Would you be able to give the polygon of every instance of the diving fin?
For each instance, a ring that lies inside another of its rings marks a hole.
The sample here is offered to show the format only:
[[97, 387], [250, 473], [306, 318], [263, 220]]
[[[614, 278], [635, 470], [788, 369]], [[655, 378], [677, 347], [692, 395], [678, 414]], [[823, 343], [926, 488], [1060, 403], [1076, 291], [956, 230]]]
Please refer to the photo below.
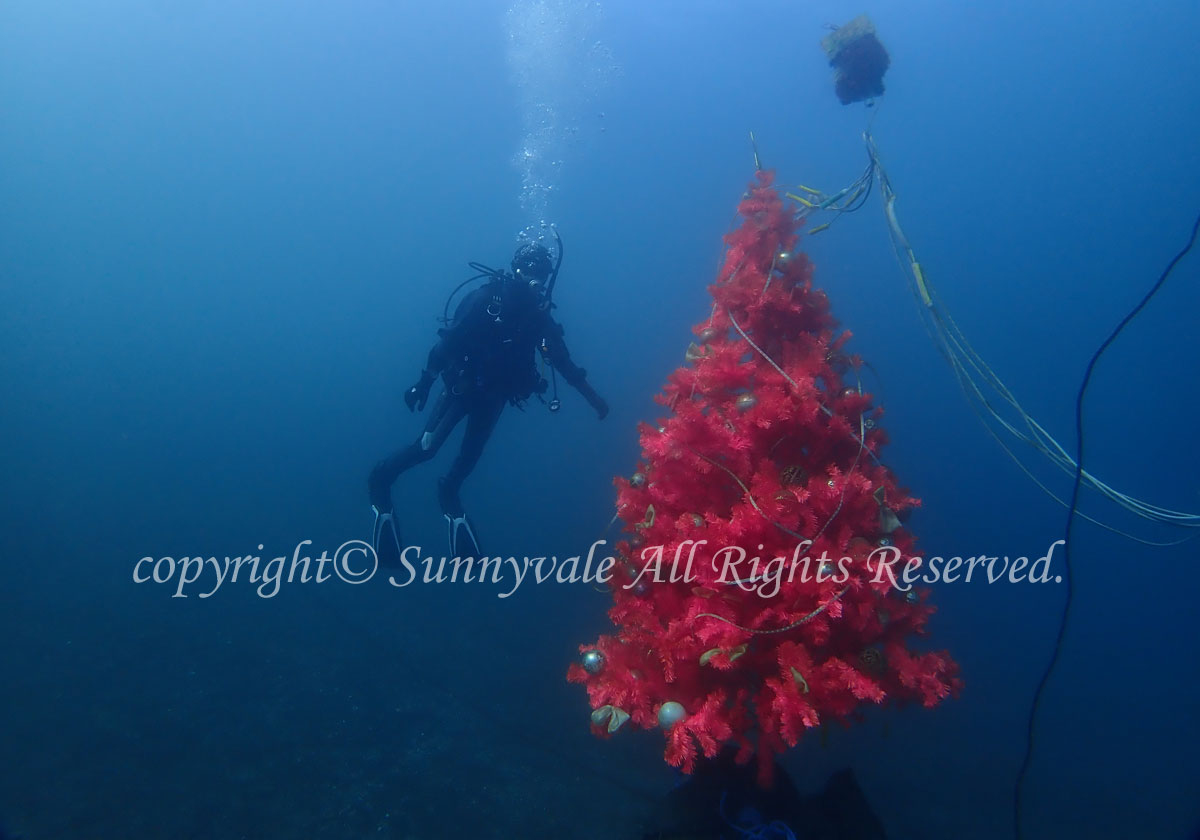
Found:
[[448, 526], [448, 539], [450, 556], [462, 558], [471, 557], [480, 558], [481, 552], [473, 525], [464, 510], [457, 492], [457, 486], [449, 483], [443, 477], [438, 484], [438, 499]]
[[448, 524], [448, 536], [450, 557], [466, 558], [480, 558], [482, 555], [473, 526], [466, 514], [462, 514], [453, 518], [450, 514], [445, 514], [445, 518]]
[[385, 568], [397, 568], [401, 566], [400, 559], [402, 551], [400, 536], [393, 511], [381, 511], [378, 506], [372, 506], [375, 517], [372, 540], [372, 547], [375, 552], [379, 565]]

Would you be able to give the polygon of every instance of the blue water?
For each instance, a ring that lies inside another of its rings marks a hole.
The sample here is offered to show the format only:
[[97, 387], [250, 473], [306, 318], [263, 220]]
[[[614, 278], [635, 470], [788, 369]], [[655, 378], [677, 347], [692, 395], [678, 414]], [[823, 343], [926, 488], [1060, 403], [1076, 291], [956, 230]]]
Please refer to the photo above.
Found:
[[[318, 552], [370, 533], [364, 476], [372, 463], [419, 432], [400, 397], [419, 372], [445, 298], [473, 260], [502, 265], [525, 227], [553, 221], [567, 244], [557, 309], [574, 356], [613, 408], [603, 423], [571, 392], [560, 414], [507, 411], [463, 496], [487, 541], [506, 552], [576, 554], [602, 533], [612, 513], [611, 477], [633, 469], [637, 422], [658, 416], [651, 400], [708, 310], [707, 293], [738, 198], [754, 171], [747, 131], [782, 181], [838, 190], [865, 166], [860, 134], [871, 117], [908, 236], [959, 325], [1031, 412], [1070, 448], [1074, 395], [1088, 357], [1184, 242], [1200, 203], [1200, 8], [1193, 3], [731, 3], [436, 3], [43, 2], [15, 0], [0, 7], [0, 357], [6, 409], [0, 415], [4, 579], [0, 589], [0, 827], [24, 838], [637, 837], [646, 812], [673, 784], [655, 732], [593, 740], [584, 693], [562, 679], [578, 645], [606, 630], [606, 598], [585, 587], [524, 587], [510, 599], [467, 587], [290, 585], [268, 600], [244, 584], [185, 599], [130, 577], [141, 556], [288, 554], [304, 539]], [[1153, 549], [1085, 524], [1074, 540], [1076, 603], [1060, 666], [1044, 697], [1027, 794], [1026, 837], [1184, 837], [1200, 823], [1194, 543]], [[850, 765], [893, 838], [1011, 837], [1010, 800], [1030, 698], [1053, 645], [1063, 588], [939, 587], [931, 639], [962, 662], [965, 693], [937, 710], [888, 710], [788, 756], [798, 785], [816, 791], [833, 769]], [[892, 440], [885, 460], [925, 504], [911, 524], [931, 554], [1041, 554], [1062, 532], [1065, 512], [1016, 469], [977, 422], [923, 329], [875, 200], [808, 243], [821, 285], [870, 366]], [[1182, 510], [1200, 511], [1196, 332], [1200, 264], [1193, 254], [1105, 359], [1088, 399], [1088, 468], [1123, 491]], [[818, 39], [861, 11], [870, 13], [894, 61], [876, 111], [838, 104]], [[441, 551], [434, 483], [450, 453], [396, 485], [408, 541]], [[1164, 534], [1090, 499], [1088, 511], [1158, 539]], [[1070, 490], [1066, 475], [1041, 472], [1060, 495]]]

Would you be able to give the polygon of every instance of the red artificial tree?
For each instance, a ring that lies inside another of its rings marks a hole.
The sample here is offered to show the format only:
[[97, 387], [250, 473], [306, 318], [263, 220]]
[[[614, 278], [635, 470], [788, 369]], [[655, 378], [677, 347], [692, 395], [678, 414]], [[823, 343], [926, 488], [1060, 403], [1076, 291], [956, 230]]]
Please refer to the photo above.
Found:
[[916, 590], [901, 590], [879, 566], [882, 559], [911, 556], [913, 539], [902, 523], [916, 504], [877, 458], [886, 438], [877, 421], [881, 413], [858, 383], [859, 359], [843, 351], [850, 334], [837, 328], [825, 293], [812, 287], [812, 265], [797, 249], [797, 223], [766, 172], [760, 172], [739, 207], [741, 225], [727, 236], [725, 261], [711, 290], [712, 316], [694, 328], [697, 339], [657, 400], [671, 411], [667, 419], [640, 428], [642, 459], [632, 478], [618, 478], [618, 515], [626, 526], [611, 579], [615, 632], [581, 648], [582, 661], [570, 667], [567, 679], [587, 685], [595, 732], [610, 735], [628, 721], [639, 727], [666, 729], [665, 761], [690, 773], [700, 754], [712, 758], [727, 744], [737, 745], [740, 762], [758, 753], [761, 779], [768, 780], [774, 754], [796, 745], [806, 730], [831, 720], [847, 722], [861, 704], [912, 700], [931, 707], [960, 688], [956, 664], [944, 653], [916, 653], [906, 645], [934, 610]]

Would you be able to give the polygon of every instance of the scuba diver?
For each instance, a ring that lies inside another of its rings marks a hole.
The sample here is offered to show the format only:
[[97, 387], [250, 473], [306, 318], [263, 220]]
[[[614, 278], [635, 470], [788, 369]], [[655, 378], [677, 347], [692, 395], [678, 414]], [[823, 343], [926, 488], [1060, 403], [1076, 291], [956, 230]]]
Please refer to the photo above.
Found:
[[[460, 486], [475, 466], [503, 410], [508, 402], [520, 408], [535, 393], [540, 400], [549, 386], [536, 369], [535, 354], [540, 352], [546, 362], [584, 397], [602, 420], [608, 414], [608, 405], [587, 382], [586, 371], [573, 363], [563, 339], [563, 329], [551, 316], [553, 290], [563, 256], [560, 238], [557, 262], [541, 244], [523, 244], [513, 256], [510, 273], [471, 263], [488, 282], [468, 293], [439, 335], [417, 383], [405, 392], [404, 399], [410, 411], [423, 411], [436, 377], [440, 374], [444, 387], [418, 440], [376, 464], [368, 479], [368, 491], [375, 518], [372, 543], [381, 566], [398, 566], [402, 545], [390, 490], [401, 473], [434, 457], [453, 429], [465, 418], [466, 428], [459, 452], [447, 473], [438, 482], [438, 501], [447, 521], [451, 556], [481, 556], [476, 534], [459, 498]], [[557, 382], [549, 410], [558, 411]]]

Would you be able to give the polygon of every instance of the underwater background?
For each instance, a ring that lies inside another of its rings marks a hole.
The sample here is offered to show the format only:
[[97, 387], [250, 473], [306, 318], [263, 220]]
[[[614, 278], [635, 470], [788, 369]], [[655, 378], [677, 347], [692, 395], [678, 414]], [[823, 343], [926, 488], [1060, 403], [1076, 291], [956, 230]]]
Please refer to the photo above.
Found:
[[[634, 470], [638, 423], [662, 414], [652, 400], [701, 322], [736, 203], [755, 172], [748, 131], [780, 182], [836, 191], [863, 171], [868, 121], [894, 185], [905, 230], [958, 324], [1027, 408], [1071, 450], [1075, 393], [1089, 357], [1184, 243], [1200, 202], [1200, 7], [1195, 3], [961, 3], [613, 2], [275, 3], [9, 0], [0, 9], [0, 354], [6, 408], [0, 416], [4, 527], [0, 531], [0, 831], [25, 838], [640, 837], [646, 813], [676, 781], [657, 733], [624, 731], [604, 742], [589, 734], [586, 694], [563, 677], [580, 644], [607, 630], [607, 596], [586, 586], [525, 586], [507, 600], [480, 586], [286, 585], [272, 599], [230, 584], [206, 600], [131, 579], [140, 557], [284, 555], [307, 539], [315, 553], [371, 533], [364, 478], [374, 461], [416, 437], [425, 419], [405, 410], [401, 393], [418, 377], [448, 293], [471, 274], [467, 261], [504, 266], [522, 230], [545, 221], [560, 229], [567, 251], [555, 298], [572, 354], [613, 409], [603, 422], [565, 386], [562, 412], [507, 410], [463, 495], [490, 553], [577, 555], [605, 533], [613, 511], [612, 477]], [[1076, 599], [1059, 666], [1044, 695], [1027, 790], [1026, 837], [1188, 837], [1200, 824], [1196, 543], [1151, 548], [1082, 522], [1073, 542]], [[849, 765], [892, 838], [1012, 837], [1010, 805], [1032, 694], [1053, 648], [1064, 588], [973, 585], [938, 586], [929, 642], [962, 663], [963, 695], [934, 709], [885, 709], [802, 742], [785, 763], [806, 792]], [[978, 422], [924, 330], [876, 199], [804, 244], [886, 414], [885, 462], [924, 504], [910, 525], [929, 554], [1041, 555], [1062, 534], [1066, 512], [1015, 468]], [[1088, 396], [1088, 469], [1127, 493], [1181, 510], [1200, 511], [1197, 262], [1191, 255], [1103, 360]], [[873, 109], [838, 104], [820, 42], [827, 25], [869, 13], [892, 57], [885, 95]], [[444, 534], [433, 487], [451, 451], [396, 484], [406, 541], [440, 552]], [[1188, 535], [1156, 530], [1086, 496], [1085, 511], [1156, 540]], [[1041, 477], [1062, 496], [1070, 478], [1045, 470]]]

